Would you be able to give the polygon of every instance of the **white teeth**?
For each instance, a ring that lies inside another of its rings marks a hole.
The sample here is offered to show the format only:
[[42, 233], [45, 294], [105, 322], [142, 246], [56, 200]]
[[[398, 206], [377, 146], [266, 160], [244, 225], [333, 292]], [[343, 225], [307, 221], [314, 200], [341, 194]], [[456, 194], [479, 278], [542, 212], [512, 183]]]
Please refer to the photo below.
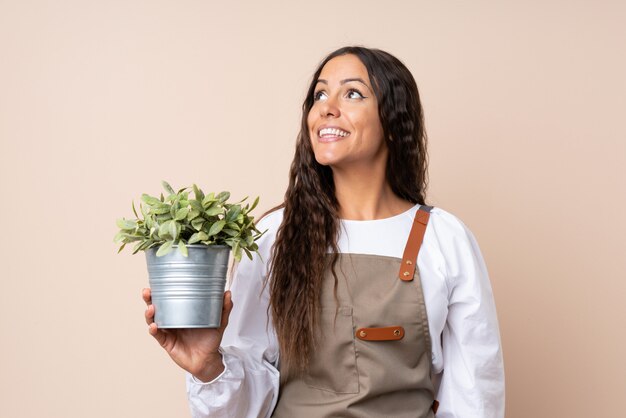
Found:
[[339, 129], [331, 128], [324, 128], [319, 131], [319, 136], [331, 135], [334, 136], [340, 136], [344, 137], [348, 135], [349, 135], [349, 133], [345, 131]]

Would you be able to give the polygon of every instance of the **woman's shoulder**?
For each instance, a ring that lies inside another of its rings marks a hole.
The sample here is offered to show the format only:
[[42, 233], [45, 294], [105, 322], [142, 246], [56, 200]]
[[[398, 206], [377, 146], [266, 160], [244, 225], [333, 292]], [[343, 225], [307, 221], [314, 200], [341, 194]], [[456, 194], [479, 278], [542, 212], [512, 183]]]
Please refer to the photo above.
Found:
[[482, 256], [479, 246], [474, 234], [466, 224], [460, 217], [449, 211], [439, 207], [433, 207], [429, 221], [431, 232], [437, 247], [445, 263], [447, 272], [450, 277], [458, 276], [461, 272], [472, 270], [477, 263], [483, 263]]
[[460, 218], [460, 217], [444, 208], [437, 206], [431, 208], [429, 222], [431, 222], [438, 235], [442, 235], [448, 237], [456, 237], [456, 238], [465, 236], [470, 231], [468, 227]]

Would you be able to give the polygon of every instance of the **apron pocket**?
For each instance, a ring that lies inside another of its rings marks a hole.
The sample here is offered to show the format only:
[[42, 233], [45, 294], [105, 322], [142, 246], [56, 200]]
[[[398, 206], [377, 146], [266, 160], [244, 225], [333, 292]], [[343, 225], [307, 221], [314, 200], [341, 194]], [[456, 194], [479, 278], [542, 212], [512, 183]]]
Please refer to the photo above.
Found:
[[318, 348], [314, 354], [310, 366], [309, 373], [305, 375], [304, 380], [307, 385], [311, 387], [335, 393], [359, 393], [359, 380], [356, 362], [356, 356], [352, 307], [342, 305], [337, 313], [335, 322], [335, 308], [322, 309], [320, 320], [321, 335]]

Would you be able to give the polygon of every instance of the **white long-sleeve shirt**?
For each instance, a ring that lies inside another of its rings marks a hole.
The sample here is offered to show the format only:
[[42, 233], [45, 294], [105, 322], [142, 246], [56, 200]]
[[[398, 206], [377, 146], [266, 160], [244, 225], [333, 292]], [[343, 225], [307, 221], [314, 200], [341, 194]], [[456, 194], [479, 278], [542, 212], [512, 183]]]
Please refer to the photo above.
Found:
[[[439, 408], [437, 418], [504, 418], [504, 367], [496, 309], [487, 270], [475, 237], [463, 222], [452, 214], [438, 207], [433, 207], [417, 261], [425, 301], [432, 344], [432, 364]], [[256, 224], [260, 230], [270, 229], [257, 241], [263, 262], [255, 255], [253, 260], [243, 257], [236, 270], [231, 288], [234, 306], [220, 346], [225, 370], [213, 380], [205, 384], [186, 372], [186, 381], [189, 404], [193, 417], [269, 418], [276, 404], [279, 388], [279, 371], [276, 367], [279, 354], [276, 334], [266, 314], [269, 301], [269, 285], [261, 294], [262, 282], [266, 275], [270, 251], [283, 215], [281, 209], [268, 215]], [[389, 218], [374, 220], [342, 220], [338, 243], [341, 252], [379, 255], [401, 258], [419, 204], [407, 211]]]

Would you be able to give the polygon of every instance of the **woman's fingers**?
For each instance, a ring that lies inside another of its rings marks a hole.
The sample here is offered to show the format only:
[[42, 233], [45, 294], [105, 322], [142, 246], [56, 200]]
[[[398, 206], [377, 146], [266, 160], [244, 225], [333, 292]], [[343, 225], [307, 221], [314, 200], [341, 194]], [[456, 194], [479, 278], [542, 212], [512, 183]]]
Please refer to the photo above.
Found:
[[152, 323], [150, 324], [149, 325], [149, 332], [159, 343], [162, 347], [166, 346], [167, 339], [167, 335], [162, 331], [158, 329], [156, 323]]
[[166, 346], [168, 336], [167, 332], [158, 329], [157, 325], [154, 321], [155, 308], [150, 299], [150, 289], [143, 289], [144, 300], [148, 305], [145, 311], [145, 320], [149, 327], [149, 334], [153, 336], [157, 340], [161, 346], [165, 348]]
[[154, 305], [150, 304], [145, 311], [145, 319], [147, 324], [149, 325], [153, 323], [154, 321]]
[[142, 297], [144, 301], [147, 305], [147, 309], [145, 311], [145, 319], [147, 324], [149, 325], [154, 322], [154, 305], [152, 305], [151, 298], [151, 289], [149, 288], [146, 288], [142, 289]]
[[155, 307], [152, 303], [151, 298], [151, 288], [144, 288], [142, 291], [142, 297], [147, 306], [144, 314], [146, 322], [149, 327], [149, 334], [153, 336], [164, 349], [169, 352], [169, 351], [176, 338], [166, 330], [160, 330], [154, 321], [155, 311]]
[[[142, 289], [142, 296], [147, 305], [144, 315], [148, 328], [149, 334], [153, 336], [164, 349], [172, 356], [171, 350], [178, 344], [178, 339], [187, 336], [187, 340], [194, 345], [201, 343], [200, 339], [209, 338], [213, 338], [211, 332], [199, 334], [199, 330], [189, 330], [192, 332], [188, 334], [176, 332], [170, 332], [171, 330], [163, 329], [159, 329], [157, 325], [154, 321], [155, 311], [155, 307], [151, 302], [150, 288]], [[228, 323], [229, 317], [233, 307], [230, 290], [224, 293], [224, 300], [221, 318], [221, 327], [217, 330], [213, 330], [219, 332], [218, 337], [220, 339]], [[175, 357], [171, 357], [180, 365], [179, 360], [185, 356], [181, 357], [177, 354], [178, 361]], [[185, 357], [184, 365], [189, 361]], [[172, 330], [174, 331], [187, 331], [187, 330]]]
[[149, 288], [145, 288], [143, 289], [142, 290], [142, 297], [144, 301], [147, 305], [150, 305], [151, 303], [151, 289]]
[[224, 293], [224, 300], [221, 321], [221, 325], [220, 330], [221, 328], [222, 333], [228, 324], [229, 316], [233, 308], [232, 295], [230, 289]]

